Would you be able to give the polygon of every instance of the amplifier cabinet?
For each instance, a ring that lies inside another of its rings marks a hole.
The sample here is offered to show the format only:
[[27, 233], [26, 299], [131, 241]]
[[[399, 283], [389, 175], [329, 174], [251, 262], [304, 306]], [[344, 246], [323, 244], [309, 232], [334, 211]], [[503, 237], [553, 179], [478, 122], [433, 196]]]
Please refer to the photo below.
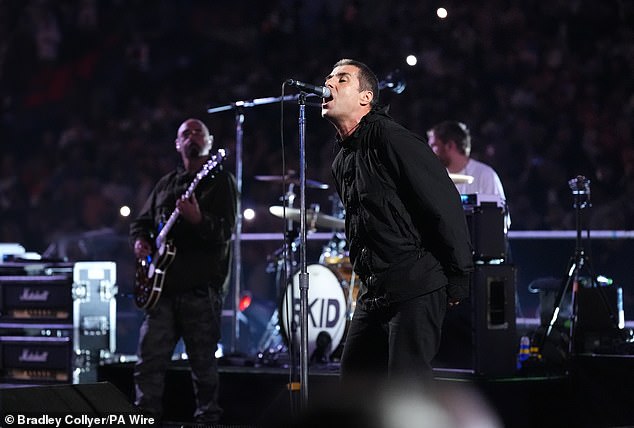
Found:
[[20, 336], [0, 336], [0, 378], [5, 382], [44, 383], [70, 383], [72, 376], [73, 357], [70, 337], [42, 337]]
[[72, 319], [72, 297], [70, 292], [72, 281], [71, 275], [13, 275], [9, 276], [0, 276], [0, 321], [31, 323], [61, 323], [65, 322], [69, 323]]
[[15, 276], [36, 276], [71, 275], [74, 263], [70, 262], [49, 261], [35, 260], [21, 260], [19, 261], [14, 260], [10, 261], [0, 261], [0, 277]]
[[516, 271], [514, 265], [477, 265], [473, 276], [471, 300], [474, 306], [472, 316], [475, 351], [474, 352], [474, 365], [476, 372], [485, 375], [501, 376], [514, 375], [516, 368], [516, 357], [518, 350], [518, 343], [516, 325], [516, 308], [515, 304], [516, 288]]
[[90, 367], [116, 350], [116, 264], [112, 262], [78, 262], [62, 273], [58, 271], [46, 273], [38, 269], [36, 274], [0, 275], [0, 336], [2, 336], [0, 370], [5, 378], [17, 381], [24, 380], [57, 381], [68, 382], [71, 369]]
[[518, 349], [516, 326], [515, 301], [516, 271], [513, 265], [489, 265], [477, 264], [471, 278], [471, 296], [455, 308], [449, 309], [444, 320], [440, 348], [434, 362], [434, 368], [469, 370], [477, 375], [490, 376], [510, 376], [516, 373], [516, 357]]
[[506, 207], [505, 202], [495, 195], [482, 195], [474, 194], [472, 195], [461, 195], [465, 215], [474, 251], [474, 260], [486, 262], [493, 260], [506, 260], [506, 244], [505, 215]]

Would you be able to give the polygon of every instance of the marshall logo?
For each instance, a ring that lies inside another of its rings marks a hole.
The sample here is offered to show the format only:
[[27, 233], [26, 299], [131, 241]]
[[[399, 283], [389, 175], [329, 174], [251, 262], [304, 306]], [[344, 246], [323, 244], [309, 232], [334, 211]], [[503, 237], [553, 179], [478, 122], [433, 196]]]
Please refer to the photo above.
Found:
[[23, 348], [21, 354], [18, 359], [21, 362], [47, 362], [48, 358], [48, 352], [38, 352], [36, 351], [32, 352], [27, 348]]
[[23, 291], [19, 298], [20, 301], [39, 301], [37, 302], [48, 301], [49, 291], [45, 290], [39, 291], [34, 291], [27, 287]]

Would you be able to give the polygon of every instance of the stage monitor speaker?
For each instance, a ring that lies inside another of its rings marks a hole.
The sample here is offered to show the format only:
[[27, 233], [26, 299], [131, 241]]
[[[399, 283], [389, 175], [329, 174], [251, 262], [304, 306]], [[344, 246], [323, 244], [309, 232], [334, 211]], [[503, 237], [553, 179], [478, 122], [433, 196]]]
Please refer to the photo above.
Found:
[[577, 294], [577, 324], [575, 330], [575, 349], [577, 353], [598, 353], [609, 354], [618, 353], [617, 349], [622, 342], [622, 332], [619, 325], [620, 321], [624, 324], [622, 289], [614, 286], [607, 286], [603, 287], [579, 287]]
[[515, 297], [515, 270], [513, 265], [476, 265], [475, 271], [472, 275], [470, 299], [457, 307], [447, 311], [443, 329], [440, 348], [433, 365], [437, 368], [470, 370], [479, 375], [488, 376], [504, 376], [513, 375], [516, 370], [516, 357], [518, 349], [518, 342], [516, 330]]
[[93, 416], [122, 415], [139, 414], [137, 410], [128, 400], [126, 396], [113, 385], [107, 382], [101, 382], [92, 384], [74, 384], [8, 388], [0, 389], [0, 415], [13, 415], [22, 414], [34, 417], [38, 415], [67, 415], [80, 416], [84, 414]]

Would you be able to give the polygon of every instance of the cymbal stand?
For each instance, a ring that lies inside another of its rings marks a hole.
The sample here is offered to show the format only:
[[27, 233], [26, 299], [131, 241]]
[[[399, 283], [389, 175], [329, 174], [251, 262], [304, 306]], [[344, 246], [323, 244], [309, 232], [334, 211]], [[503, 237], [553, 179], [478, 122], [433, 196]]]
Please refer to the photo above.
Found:
[[245, 120], [244, 109], [278, 102], [293, 101], [299, 98], [297, 95], [285, 95], [287, 96], [256, 98], [256, 99], [236, 101], [229, 104], [207, 109], [207, 113], [212, 114], [225, 111], [233, 110], [235, 114], [236, 132], [236, 169], [235, 174], [238, 193], [236, 227], [234, 234], [233, 245], [233, 266], [234, 284], [232, 325], [233, 339], [231, 343], [231, 353], [235, 353], [239, 342], [240, 332], [238, 318], [237, 314], [241, 295], [242, 285], [241, 275], [242, 271], [241, 248], [242, 220], [242, 210], [241, 206], [242, 192], [242, 175], [243, 169], [242, 165], [243, 151], [243, 125]]
[[[280, 308], [285, 308], [288, 313], [286, 317], [281, 317], [282, 320], [287, 318], [288, 324], [283, 327], [287, 333], [289, 346], [288, 347], [291, 371], [297, 366], [297, 359], [295, 351], [296, 347], [295, 338], [296, 337], [297, 325], [294, 314], [295, 310], [295, 288], [293, 284], [293, 274], [296, 264], [296, 254], [298, 246], [296, 242], [296, 232], [293, 223], [293, 219], [286, 219], [286, 225], [283, 256], [283, 263], [280, 286], [281, 286], [281, 296], [277, 302], [282, 302], [284, 298], [286, 305], [281, 304]], [[293, 191], [295, 185], [290, 182], [288, 191], [284, 197], [283, 207], [288, 208], [293, 208], [294, 202], [296, 195]]]
[[[283, 208], [282, 215], [285, 220], [284, 240], [281, 247], [268, 256], [269, 263], [267, 273], [275, 273], [276, 295], [277, 308], [268, 323], [265, 333], [258, 344], [258, 356], [269, 365], [271, 357], [279, 364], [279, 354], [286, 351], [292, 371], [297, 367], [297, 357], [294, 351], [297, 347], [296, 335], [298, 324], [295, 320], [294, 315], [295, 289], [291, 280], [297, 264], [296, 256], [299, 246], [297, 241], [298, 235], [292, 219], [287, 217], [285, 212], [287, 208], [293, 208], [295, 197], [294, 189], [295, 183], [291, 182], [288, 186], [288, 190], [280, 199]], [[280, 326], [282, 326], [287, 337], [285, 345], [280, 336]]]
[[[279, 302], [284, 298], [285, 287], [288, 285], [288, 281], [292, 274], [296, 264], [295, 255], [297, 248], [295, 241], [296, 236], [292, 220], [287, 218], [285, 230], [283, 257], [284, 266], [283, 270], [284, 276], [279, 283], [282, 288], [281, 290], [282, 295], [277, 297]], [[293, 191], [294, 187], [294, 183], [289, 183], [288, 191], [283, 197], [283, 208], [293, 208], [294, 202], [296, 195]]]

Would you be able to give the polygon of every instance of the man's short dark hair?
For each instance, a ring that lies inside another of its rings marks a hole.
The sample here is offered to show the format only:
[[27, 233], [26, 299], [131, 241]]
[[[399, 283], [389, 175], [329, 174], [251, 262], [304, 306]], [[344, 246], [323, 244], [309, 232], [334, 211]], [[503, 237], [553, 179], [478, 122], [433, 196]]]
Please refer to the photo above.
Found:
[[346, 65], [351, 65], [357, 67], [359, 70], [358, 76], [360, 87], [360, 91], [368, 90], [373, 92], [373, 98], [370, 104], [373, 107], [377, 106], [379, 101], [379, 96], [378, 79], [372, 70], [364, 63], [351, 59], [341, 59], [335, 64], [333, 68]]
[[470, 132], [468, 128], [464, 123], [456, 121], [444, 121], [437, 124], [431, 129], [436, 137], [446, 143], [449, 141], [454, 141], [459, 151], [466, 156], [470, 156], [471, 146]]

